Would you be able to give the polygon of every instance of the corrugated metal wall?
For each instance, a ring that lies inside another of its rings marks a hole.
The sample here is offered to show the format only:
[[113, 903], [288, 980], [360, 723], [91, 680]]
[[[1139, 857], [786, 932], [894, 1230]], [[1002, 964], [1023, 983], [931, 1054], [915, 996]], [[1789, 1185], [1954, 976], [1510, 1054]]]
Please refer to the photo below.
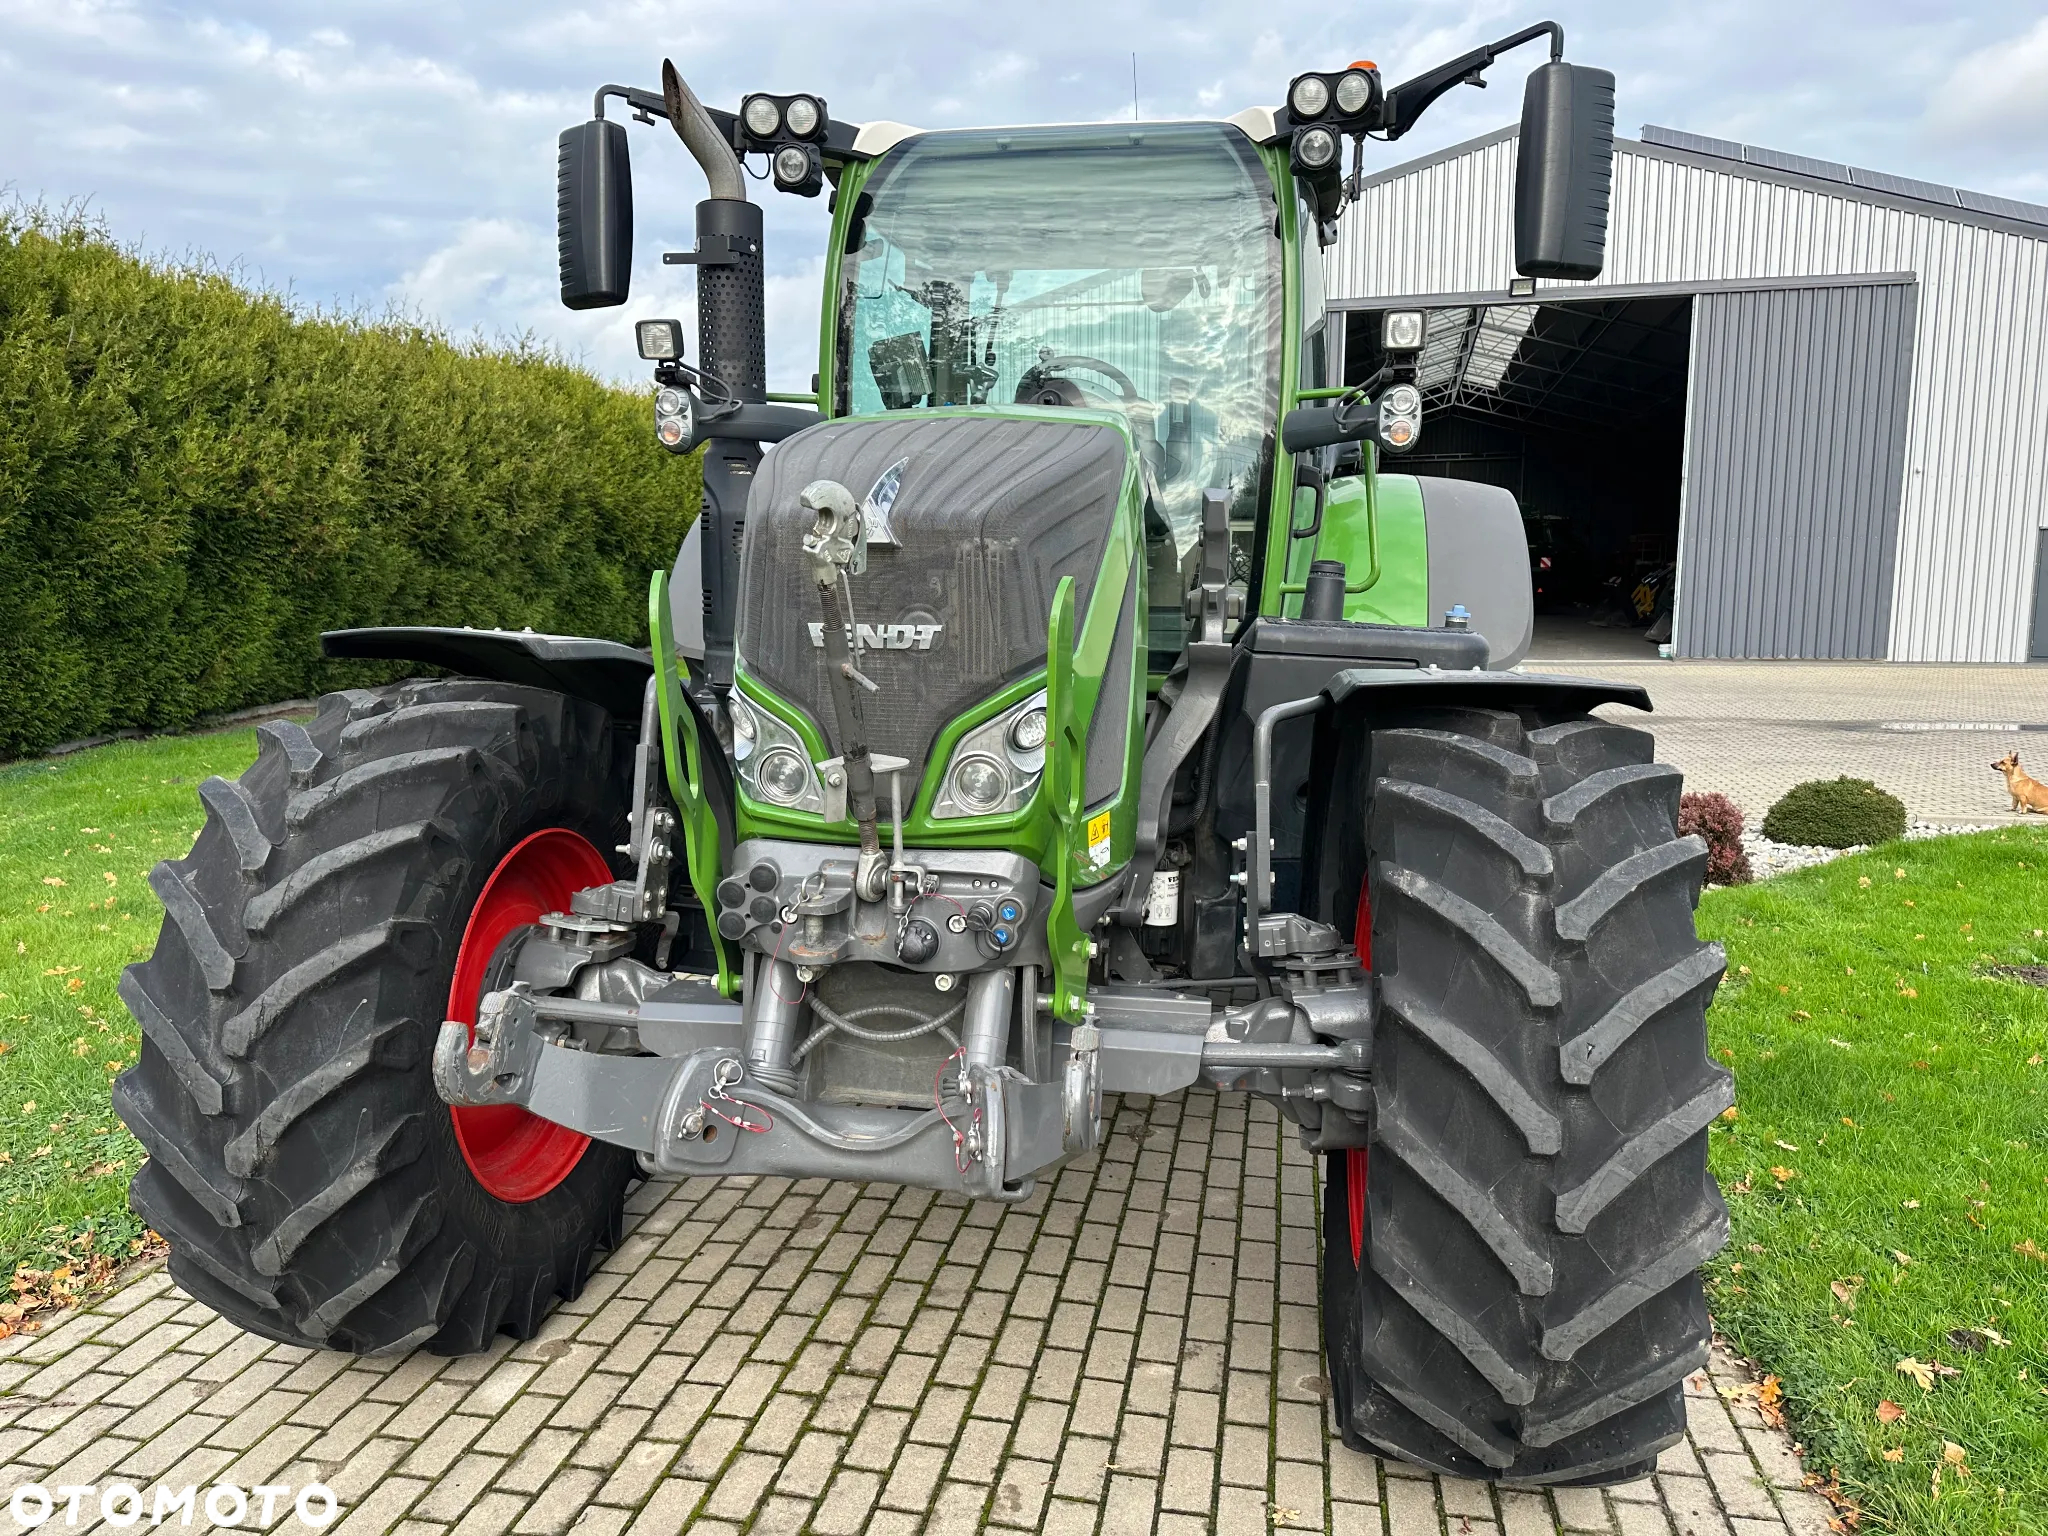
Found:
[[1905, 417], [1915, 326], [1915, 285], [1893, 284], [1708, 292], [1694, 300], [1684, 506], [1674, 640], [1679, 655], [1698, 657], [1882, 659], [1886, 652], [1893, 600], [1903, 438], [1895, 428]]
[[[1544, 295], [1612, 286], [1912, 271], [1921, 281], [1888, 655], [1901, 660], [2024, 660], [2028, 647], [2036, 533], [2048, 520], [2048, 239], [1861, 198], [1848, 186], [1770, 180], [1737, 163], [1707, 162], [1623, 140], [1616, 154], [1608, 266], [1597, 284], [1541, 284]], [[1512, 273], [1513, 136], [1504, 136], [1367, 186], [1326, 260], [1332, 300], [1505, 290]]]

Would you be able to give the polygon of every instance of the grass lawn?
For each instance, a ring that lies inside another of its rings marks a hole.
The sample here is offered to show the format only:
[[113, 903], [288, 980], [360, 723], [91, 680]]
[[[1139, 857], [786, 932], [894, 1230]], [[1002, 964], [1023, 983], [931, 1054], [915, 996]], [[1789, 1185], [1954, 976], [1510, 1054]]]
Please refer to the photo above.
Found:
[[195, 786], [210, 774], [238, 775], [257, 755], [254, 730], [247, 730], [115, 744], [59, 758], [0, 767], [0, 1262], [10, 1277], [22, 1266], [45, 1271], [99, 1254], [120, 1260], [144, 1229], [126, 1207], [126, 1189], [142, 1150], [109, 1110], [109, 1088], [118, 1070], [134, 1063], [140, 1033], [115, 991], [122, 968], [153, 949], [162, 911], [145, 878], [155, 862], [188, 849], [203, 817]]
[[1792, 1428], [1822, 1476], [1834, 1469], [1873, 1527], [1918, 1532], [2048, 1531], [2048, 990], [1991, 974], [1991, 967], [2048, 962], [2048, 829], [2023, 828], [1886, 847], [1755, 886], [1710, 892], [1701, 905], [1701, 931], [1726, 945], [1730, 969], [1709, 1018], [1712, 1049], [1737, 1073], [1737, 1116], [1714, 1127], [1712, 1160], [1734, 1217], [1733, 1243], [1709, 1268], [1709, 1304], [1732, 1343], [1780, 1377]]
[[[1737, 1073], [1739, 1113], [1713, 1130], [1713, 1160], [1734, 1216], [1734, 1243], [1710, 1268], [1709, 1292], [1721, 1329], [1780, 1378], [1793, 1431], [1866, 1512], [1866, 1527], [1921, 1532], [2048, 1531], [2048, 990], [1989, 974], [1990, 966], [2048, 964], [2048, 826], [1889, 847], [1751, 887], [1710, 892], [1701, 906], [1702, 931], [1728, 946], [1729, 972], [1709, 1021], [1713, 1048]], [[0, 1262], [45, 1269], [92, 1249], [119, 1258], [140, 1234], [124, 1195], [141, 1150], [108, 1110], [108, 1083], [138, 1050], [137, 1032], [114, 991], [122, 967], [152, 948], [161, 912], [144, 879], [152, 863], [187, 848], [202, 818], [194, 786], [208, 774], [236, 775], [255, 757], [253, 730], [116, 745], [0, 770]], [[1898, 1366], [1909, 1359], [1926, 1372], [1927, 1389]]]

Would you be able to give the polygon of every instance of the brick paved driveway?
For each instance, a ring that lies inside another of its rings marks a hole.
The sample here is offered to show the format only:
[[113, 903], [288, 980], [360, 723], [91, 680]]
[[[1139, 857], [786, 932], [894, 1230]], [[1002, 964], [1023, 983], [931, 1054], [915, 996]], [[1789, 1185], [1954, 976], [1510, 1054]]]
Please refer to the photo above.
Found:
[[[0, 1499], [18, 1485], [330, 1484], [344, 1504], [335, 1532], [459, 1533], [968, 1532], [986, 1526], [1125, 1536], [1306, 1530], [1523, 1536], [1562, 1530], [1736, 1536], [1826, 1532], [1828, 1514], [1784, 1440], [1697, 1378], [1690, 1443], [1667, 1454], [1656, 1478], [1604, 1492], [1504, 1493], [1347, 1452], [1328, 1435], [1318, 1347], [1316, 1206], [1311, 1163], [1267, 1106], [1197, 1092], [1120, 1104], [1106, 1148], [1011, 1210], [885, 1186], [775, 1180], [643, 1185], [630, 1203], [630, 1234], [577, 1302], [553, 1316], [537, 1339], [467, 1359], [355, 1360], [270, 1344], [221, 1322], [154, 1273], [45, 1332], [0, 1342]], [[96, 1499], [85, 1497], [76, 1530], [98, 1522]], [[1722, 1387], [1742, 1378], [1717, 1360]], [[272, 1528], [298, 1528], [284, 1507]]]
[[1684, 770], [1688, 789], [1719, 790], [1736, 801], [1755, 830], [1773, 802], [1797, 783], [1844, 774], [1871, 779], [1904, 800], [1910, 816], [1940, 823], [1985, 824], [2017, 820], [1992, 761], [2016, 750], [2029, 773], [2048, 780], [2048, 666], [1912, 664], [1873, 662], [1752, 662], [1575, 659], [1528, 662], [1523, 670], [1595, 676], [1643, 685], [1653, 697], [1654, 714], [1608, 705], [1599, 713], [1655, 732], [1659, 758]]

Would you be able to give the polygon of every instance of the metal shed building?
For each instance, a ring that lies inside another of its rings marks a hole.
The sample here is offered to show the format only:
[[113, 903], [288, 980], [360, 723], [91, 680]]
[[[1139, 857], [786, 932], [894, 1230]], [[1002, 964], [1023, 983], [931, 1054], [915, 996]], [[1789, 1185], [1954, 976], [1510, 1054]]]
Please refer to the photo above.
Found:
[[[1677, 591], [1672, 642], [1678, 655], [2017, 662], [2048, 656], [2048, 208], [1649, 126], [1640, 141], [1617, 141], [1606, 271], [1593, 283], [1540, 283], [1532, 294], [1511, 293], [1515, 129], [1494, 133], [1368, 178], [1325, 260], [1331, 309], [1350, 312], [1347, 377], [1362, 377], [1371, 313], [1394, 306], [1432, 309], [1424, 395], [1449, 414], [1424, 428], [1424, 458], [1436, 433], [1441, 461], [1422, 471], [1526, 483], [1533, 471], [1559, 507], [1594, 494], [1557, 479], [1561, 454], [1585, 463], [1606, 453], [1601, 437], [1648, 443], [1667, 412]], [[1532, 468], [1525, 446], [1541, 432], [1549, 460]]]

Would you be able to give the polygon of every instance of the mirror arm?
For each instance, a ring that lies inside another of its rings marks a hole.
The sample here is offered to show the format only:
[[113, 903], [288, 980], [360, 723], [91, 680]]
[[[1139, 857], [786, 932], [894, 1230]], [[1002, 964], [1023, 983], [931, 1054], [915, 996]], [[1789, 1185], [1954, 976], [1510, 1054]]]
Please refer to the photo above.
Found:
[[1551, 59], [1561, 60], [1565, 38], [1560, 23], [1544, 21], [1474, 50], [1387, 90], [1383, 98], [1379, 125], [1389, 141], [1404, 136], [1432, 103], [1460, 83], [1486, 84], [1480, 74], [1498, 55], [1547, 33], [1551, 40]]

